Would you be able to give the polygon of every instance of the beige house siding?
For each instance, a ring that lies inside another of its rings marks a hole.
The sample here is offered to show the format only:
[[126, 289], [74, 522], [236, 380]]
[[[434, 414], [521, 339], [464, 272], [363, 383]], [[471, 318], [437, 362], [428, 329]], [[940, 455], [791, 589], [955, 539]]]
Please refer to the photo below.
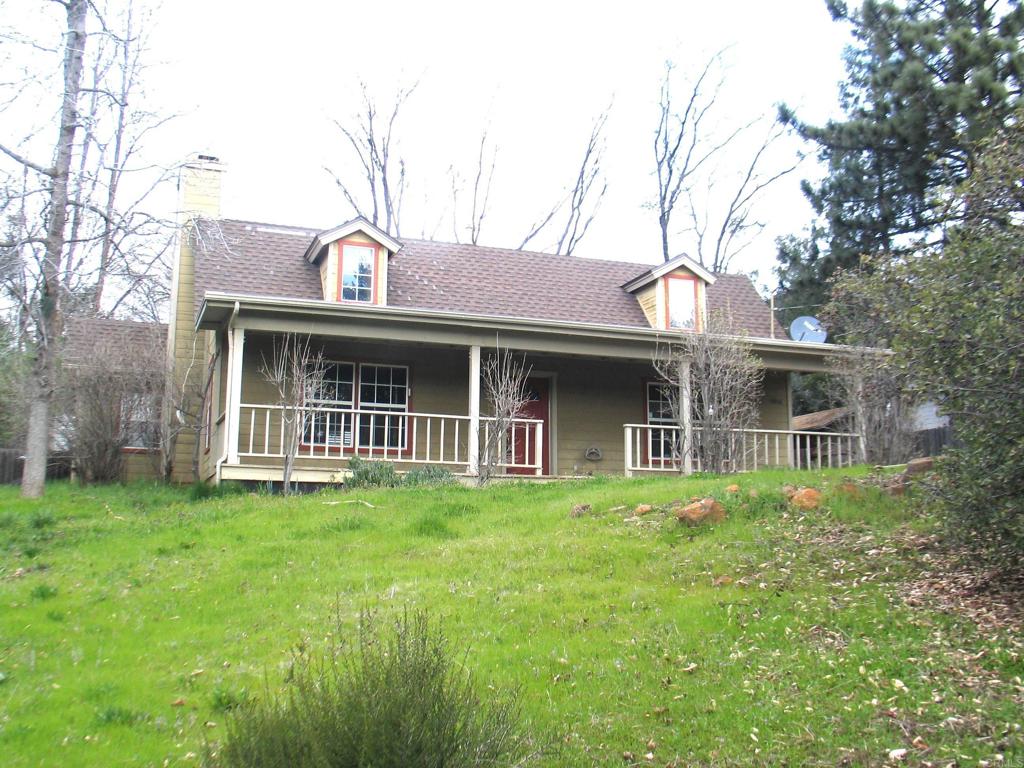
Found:
[[159, 474], [157, 466], [159, 462], [159, 456], [149, 451], [132, 450], [126, 451], [123, 457], [123, 476], [126, 482], [143, 481], [155, 481], [159, 479]]
[[766, 372], [763, 384], [763, 396], [760, 408], [761, 415], [759, 425], [760, 429], [785, 430], [790, 430], [790, 424], [789, 373], [784, 371], [771, 370]]
[[657, 311], [658, 307], [657, 292], [659, 284], [656, 282], [638, 291], [636, 295], [637, 299], [646, 318], [652, 327], [660, 327], [658, 323], [658, 315]]
[[[536, 355], [527, 358], [534, 376], [551, 380], [551, 414], [548, 438], [555, 475], [620, 473], [624, 472], [623, 424], [646, 422], [646, 383], [655, 377], [650, 365], [638, 362], [605, 361]], [[415, 347], [331, 340], [324, 341], [327, 359], [357, 363], [377, 363], [409, 366], [410, 412], [459, 415], [468, 414], [468, 352], [465, 348]], [[247, 334], [243, 370], [242, 401], [247, 404], [274, 403], [276, 395], [259, 370], [263, 357], [270, 358], [273, 338], [267, 334]], [[788, 373], [771, 371], [766, 375], [759, 427], [765, 429], [788, 429]], [[249, 411], [243, 411], [239, 432], [241, 451], [246, 452], [251, 431], [255, 448], [259, 450], [265, 442], [265, 411], [252, 418]], [[348, 460], [339, 460], [336, 466], [328, 459], [299, 459], [297, 466], [343, 469]], [[455, 449], [455, 436], [449, 421], [445, 441], [445, 454], [450, 459]], [[423, 426], [417, 430], [416, 450], [419, 457], [425, 456], [426, 436]], [[273, 451], [279, 443], [280, 431], [272, 419], [268, 442]], [[464, 422], [459, 431], [459, 455], [464, 458], [468, 444]], [[277, 460], [243, 456], [241, 463], [261, 465], [274, 464]], [[587, 459], [586, 454], [591, 447], [600, 450], [600, 460]], [[433, 422], [433, 451], [436, 458], [438, 421]], [[396, 460], [398, 469], [409, 469], [412, 465]], [[773, 450], [773, 460], [785, 460], [784, 449], [777, 458]]]

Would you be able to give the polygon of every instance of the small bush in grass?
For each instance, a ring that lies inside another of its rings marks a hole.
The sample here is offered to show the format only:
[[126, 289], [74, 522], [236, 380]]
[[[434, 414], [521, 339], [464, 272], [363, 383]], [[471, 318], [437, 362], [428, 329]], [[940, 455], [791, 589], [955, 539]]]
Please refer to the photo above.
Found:
[[454, 475], [447, 469], [443, 467], [432, 465], [427, 465], [423, 467], [415, 468], [407, 472], [403, 478], [403, 484], [410, 487], [425, 486], [434, 486], [451, 485], [456, 482]]
[[41, 530], [54, 525], [56, 521], [55, 517], [48, 509], [35, 512], [31, 517], [30, 522], [31, 527], [37, 530]]
[[396, 473], [393, 463], [380, 461], [367, 461], [354, 456], [349, 461], [349, 468], [351, 475], [346, 481], [345, 485], [351, 488], [372, 487], [396, 487], [402, 485], [402, 478]]
[[390, 631], [381, 632], [374, 620], [364, 614], [355, 643], [336, 647], [321, 655], [301, 652], [296, 656], [283, 695], [247, 700], [227, 715], [224, 743], [208, 747], [206, 765], [228, 768], [310, 767], [387, 768], [498, 766], [523, 765], [527, 742], [519, 723], [520, 713], [514, 696], [492, 700], [481, 699], [473, 680], [461, 662], [463, 658], [423, 613], [405, 614]]
[[58, 593], [57, 588], [47, 584], [37, 584], [31, 591], [31, 598], [38, 600], [46, 600], [54, 598]]

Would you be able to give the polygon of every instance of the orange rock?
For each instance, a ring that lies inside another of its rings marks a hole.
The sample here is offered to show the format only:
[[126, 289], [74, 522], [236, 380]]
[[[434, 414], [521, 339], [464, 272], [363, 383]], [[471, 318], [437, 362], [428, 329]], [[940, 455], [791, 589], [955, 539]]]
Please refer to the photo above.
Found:
[[649, 504], [641, 504], [636, 507], [634, 511], [634, 515], [641, 516], [649, 513], [653, 510], [653, 506]]
[[713, 580], [712, 585], [716, 587], [721, 586], [725, 586], [729, 585], [733, 583], [733, 578], [727, 575], [723, 575], [718, 577]]
[[792, 505], [804, 510], [812, 510], [820, 506], [821, 500], [821, 493], [817, 489], [811, 488], [803, 488], [798, 490], [790, 496], [789, 500]]
[[904, 475], [909, 476], [913, 476], [923, 474], [931, 471], [934, 467], [934, 458], [931, 457], [915, 458], [907, 463]]
[[185, 706], [186, 702], [184, 698], [179, 698], [175, 700], [170, 704], [174, 707], [180, 707]]
[[678, 521], [690, 525], [699, 525], [705, 523], [720, 523], [726, 518], [726, 511], [722, 504], [711, 497], [708, 497], [683, 507], [677, 507], [672, 510]]
[[847, 480], [837, 485], [837, 491], [844, 495], [854, 499], [860, 499], [863, 495], [861, 487], [852, 481]]
[[740, 485], [733, 483], [735, 484], [731, 484], [725, 488], [725, 492], [730, 493], [738, 493], [740, 490]]

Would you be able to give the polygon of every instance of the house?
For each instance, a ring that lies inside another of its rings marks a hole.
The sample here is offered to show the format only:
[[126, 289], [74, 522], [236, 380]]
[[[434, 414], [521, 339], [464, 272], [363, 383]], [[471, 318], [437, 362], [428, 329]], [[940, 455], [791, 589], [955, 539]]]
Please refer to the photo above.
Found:
[[[500, 346], [527, 357], [531, 404], [510, 430], [501, 463], [504, 473], [544, 477], [699, 469], [699, 459], [680, 468], [677, 457], [658, 449], [675, 427], [666, 416], [663, 387], [655, 377], [651, 359], [658, 348], [685, 333], [700, 332], [710, 311], [726, 311], [766, 365], [758, 428], [738, 437], [736, 468], [793, 464], [789, 373], [822, 370], [836, 346], [789, 341], [746, 276], [710, 273], [684, 255], [653, 268], [628, 261], [608, 261], [394, 237], [357, 218], [325, 231], [220, 218], [219, 193], [224, 168], [215, 158], [201, 157], [182, 172], [182, 200], [188, 220], [174, 272], [168, 346], [178, 377], [190, 376], [206, 392], [200, 468], [203, 480], [279, 481], [282, 461], [282, 411], [260, 368], [277, 337], [300, 333], [322, 348], [329, 365], [321, 397], [310, 403], [312, 425], [305, 431], [293, 479], [310, 483], [343, 481], [352, 455], [392, 461], [400, 471], [428, 464], [445, 466], [456, 474], [475, 475], [489, 426], [480, 394], [480, 361]], [[179, 438], [175, 462], [183, 478], [191, 465], [190, 435]], [[850, 463], [854, 453], [848, 440], [843, 460]]]
[[[98, 458], [113, 469], [118, 466], [123, 479], [151, 479], [158, 476], [160, 466], [162, 403], [165, 382], [167, 325], [160, 323], [148, 323], [117, 319], [73, 316], [66, 320], [62, 352], [65, 374], [75, 385], [67, 388], [73, 399], [58, 418], [55, 438], [60, 449], [84, 449], [88, 455], [74, 455], [75, 471], [88, 473], [88, 465], [94, 465]], [[74, 437], [77, 432], [82, 443], [76, 446]], [[105, 452], [120, 453], [119, 458]]]

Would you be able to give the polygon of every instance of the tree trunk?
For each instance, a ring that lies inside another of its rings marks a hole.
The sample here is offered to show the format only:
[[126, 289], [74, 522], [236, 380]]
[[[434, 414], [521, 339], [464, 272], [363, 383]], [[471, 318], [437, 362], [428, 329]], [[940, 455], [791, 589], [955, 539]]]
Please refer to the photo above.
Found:
[[22, 483], [22, 495], [32, 499], [43, 495], [48, 454], [50, 402], [52, 398], [57, 361], [58, 341], [62, 330], [61, 303], [61, 264], [65, 243], [65, 230], [68, 208], [68, 183], [78, 121], [77, 103], [81, 87], [86, 31], [87, 0], [70, 0], [67, 5], [67, 33], [64, 49], [64, 84], [59, 133], [51, 176], [50, 197], [40, 302], [40, 318], [33, 370], [33, 393], [29, 416], [27, 452]]
[[[49, 401], [44, 398], [33, 398], [29, 407], [28, 431], [26, 441], [26, 458], [22, 478], [22, 496], [36, 498], [43, 496], [47, 464], [47, 452], [49, 436]], [[42, 460], [33, 460], [40, 456]]]

